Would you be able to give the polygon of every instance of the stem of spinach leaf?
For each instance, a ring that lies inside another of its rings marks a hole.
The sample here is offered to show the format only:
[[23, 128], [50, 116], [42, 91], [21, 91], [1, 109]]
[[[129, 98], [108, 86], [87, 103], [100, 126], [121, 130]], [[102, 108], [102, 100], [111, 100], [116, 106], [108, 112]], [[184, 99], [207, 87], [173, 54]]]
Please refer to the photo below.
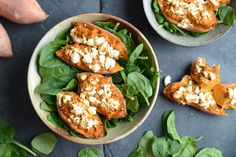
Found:
[[13, 140], [12, 143], [23, 149], [34, 156], [37, 156], [37, 154], [25, 146], [18, 142]]

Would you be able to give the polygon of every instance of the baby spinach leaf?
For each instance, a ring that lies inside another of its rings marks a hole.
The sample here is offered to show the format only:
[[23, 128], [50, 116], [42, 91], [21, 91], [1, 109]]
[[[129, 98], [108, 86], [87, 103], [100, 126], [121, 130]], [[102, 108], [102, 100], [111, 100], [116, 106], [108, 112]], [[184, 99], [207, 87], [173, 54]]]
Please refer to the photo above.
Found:
[[70, 29], [66, 29], [62, 31], [57, 34], [55, 38], [55, 41], [59, 41], [64, 40], [68, 42], [70, 41], [69, 35], [70, 31]]
[[165, 137], [156, 137], [158, 138], [154, 138], [154, 141], [152, 145], [152, 149], [153, 153], [155, 156], [156, 157], [166, 157], [168, 154], [168, 143]]
[[52, 112], [47, 116], [47, 120], [57, 127], [62, 129], [69, 130], [70, 130], [70, 129], [67, 124], [63, 121], [57, 112]]
[[42, 67], [49, 68], [53, 68], [61, 66], [63, 66], [65, 63], [61, 61], [61, 60], [56, 57], [55, 52], [67, 43], [67, 41], [61, 40], [59, 41], [52, 41], [46, 45], [41, 49], [39, 60], [39, 65]]
[[55, 104], [56, 102], [56, 96], [49, 95], [45, 94], [41, 94], [41, 96], [42, 100], [46, 102], [48, 104]]
[[14, 144], [10, 143], [8, 144], [0, 144], [0, 156], [3, 157], [25, 157], [27, 156], [27, 152]]
[[49, 104], [45, 102], [41, 102], [40, 105], [40, 109], [45, 111], [52, 112], [57, 111], [56, 106], [55, 104]]
[[185, 136], [181, 138], [181, 147], [178, 153], [174, 154], [173, 157], [194, 157], [195, 153], [196, 155], [197, 150], [196, 139], [192, 137], [188, 136]]
[[168, 137], [169, 136], [167, 130], [167, 119], [169, 116], [171, 112], [172, 114], [173, 110], [171, 110], [164, 112], [164, 114], [162, 116], [162, 128], [165, 135], [166, 136]]
[[4, 144], [11, 143], [13, 139], [15, 133], [15, 129], [9, 124], [3, 120], [1, 118], [0, 120], [0, 144]]
[[84, 148], [79, 151], [78, 156], [79, 157], [100, 157], [102, 154], [101, 150], [97, 148], [91, 147], [87, 147], [89, 148]]
[[196, 155], [195, 157], [223, 157], [222, 152], [219, 150], [215, 148], [205, 148], [201, 150], [200, 150]]
[[129, 110], [133, 112], [138, 112], [139, 108], [139, 102], [137, 96], [132, 97], [135, 99], [132, 100], [127, 98], [126, 101], [126, 106], [127, 110]]
[[61, 90], [66, 91], [75, 91], [77, 87], [77, 80], [76, 79], [72, 79], [66, 86], [67, 87], [65, 87]]
[[170, 137], [174, 140], [179, 140], [177, 141], [181, 142], [181, 140], [176, 130], [175, 123], [175, 115], [173, 111], [172, 111], [167, 118], [166, 122], [167, 124], [166, 123], [167, 129], [167, 133], [169, 136]]
[[154, 157], [152, 150], [152, 144], [154, 140], [155, 137], [152, 131], [147, 131], [142, 138], [139, 143], [138, 147], [135, 151], [130, 154], [130, 155], [137, 154], [135, 153], [140, 152], [138, 153], [139, 155], [141, 151], [143, 155], [143, 156], [148, 157]]
[[225, 23], [223, 24], [234, 26], [235, 16], [235, 14], [233, 8], [230, 6], [225, 4], [221, 6], [216, 12], [217, 17], [221, 23]]
[[149, 103], [148, 98], [153, 95], [152, 87], [149, 80], [143, 75], [141, 73], [135, 72], [131, 72], [133, 73], [128, 74], [127, 79], [127, 84], [128, 84], [134, 87], [141, 93], [145, 100], [148, 105], [149, 105]]
[[106, 119], [104, 123], [106, 128], [113, 128], [117, 126], [117, 125], [121, 120], [122, 119], [115, 118], [113, 119], [107, 120]]
[[38, 93], [43, 94], [54, 95], [58, 95], [56, 94], [62, 90], [60, 89], [63, 89], [68, 83], [71, 79], [70, 77], [64, 77], [60, 78], [52, 78], [44, 82], [37, 86], [35, 90]]
[[115, 26], [114, 22], [108, 22], [96, 21], [94, 24], [102, 28], [107, 28], [114, 29], [116, 25]]
[[120, 86], [118, 86], [124, 96], [132, 100], [136, 99], [133, 97], [136, 96], [138, 94], [138, 90], [132, 86], [128, 84], [123, 84]]
[[132, 53], [129, 58], [128, 64], [134, 64], [136, 60], [137, 60], [141, 53], [143, 49], [143, 44], [139, 44], [141, 45], [138, 45]]
[[53, 150], [57, 142], [57, 139], [54, 134], [50, 133], [43, 133], [37, 136], [32, 140], [31, 145], [33, 149], [42, 154], [46, 154], [46, 155], [50, 154]]
[[129, 155], [128, 157], [144, 157], [144, 153], [143, 150], [138, 148], [139, 149], [137, 149], [130, 154]]

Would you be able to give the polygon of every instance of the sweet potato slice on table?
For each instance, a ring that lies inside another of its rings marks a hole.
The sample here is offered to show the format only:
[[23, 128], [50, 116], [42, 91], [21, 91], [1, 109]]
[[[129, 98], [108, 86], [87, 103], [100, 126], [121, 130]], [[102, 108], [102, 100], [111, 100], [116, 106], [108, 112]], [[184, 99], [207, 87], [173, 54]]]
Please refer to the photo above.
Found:
[[78, 43], [80, 44], [84, 44], [90, 46], [97, 47], [99, 51], [100, 49], [103, 51], [109, 51], [109, 54], [113, 56], [113, 58], [118, 59], [122, 58], [123, 59], [128, 59], [129, 56], [128, 56], [126, 47], [125, 46], [119, 38], [107, 31], [90, 23], [78, 22], [74, 22], [73, 25], [74, 26], [71, 30], [71, 34], [70, 32], [73, 41]]
[[188, 30], [192, 32], [207, 32], [213, 29], [217, 24], [217, 19], [215, 15], [214, 10], [208, 7], [204, 4], [200, 4], [200, 2], [199, 1], [189, 0], [177, 0], [173, 1], [161, 0], [157, 0], [157, 1], [164, 16], [168, 21], [184, 29]]
[[234, 84], [220, 84], [216, 85], [213, 89], [213, 95], [217, 103], [225, 109], [229, 109], [231, 108], [235, 110], [236, 110], [236, 83], [232, 83]]
[[220, 65], [216, 65], [212, 67], [207, 64], [205, 58], [200, 58], [200, 57], [192, 63], [190, 70], [191, 76], [194, 81], [198, 83], [203, 91], [211, 91], [215, 85], [219, 84], [221, 80], [220, 79], [219, 71], [220, 67]]
[[75, 131], [78, 133], [83, 135], [88, 138], [96, 138], [103, 137], [105, 134], [105, 129], [102, 121], [97, 113], [95, 108], [90, 106], [88, 101], [79, 98], [79, 97], [76, 93], [72, 92], [59, 92], [57, 96], [57, 107], [59, 114], [64, 121]]
[[191, 76], [187, 75], [186, 74], [180, 82], [173, 83], [169, 85], [166, 87], [165, 88], [163, 92], [165, 96], [171, 100], [176, 102], [180, 104], [190, 106], [207, 113], [217, 115], [223, 116], [227, 114], [225, 112], [215, 101], [212, 92], [210, 91], [205, 92], [201, 90], [201, 88], [192, 80]]
[[97, 49], [90, 46], [84, 45], [83, 45], [76, 43], [75, 44], [67, 45], [61, 49], [56, 52], [56, 55], [61, 59], [68, 64], [73, 66], [84, 71], [97, 73], [102, 74], [112, 74], [122, 70], [123, 69], [120, 65], [116, 63], [115, 59], [105, 54], [100, 54]]
[[78, 73], [77, 76], [79, 83], [78, 82], [80, 97], [89, 101], [92, 106], [96, 107], [97, 112], [105, 116], [109, 119], [114, 118], [122, 118], [126, 116], [127, 114], [126, 107], [126, 103], [124, 98], [122, 94], [118, 88], [112, 83], [112, 78], [110, 77], [103, 76], [98, 74], [86, 73]]

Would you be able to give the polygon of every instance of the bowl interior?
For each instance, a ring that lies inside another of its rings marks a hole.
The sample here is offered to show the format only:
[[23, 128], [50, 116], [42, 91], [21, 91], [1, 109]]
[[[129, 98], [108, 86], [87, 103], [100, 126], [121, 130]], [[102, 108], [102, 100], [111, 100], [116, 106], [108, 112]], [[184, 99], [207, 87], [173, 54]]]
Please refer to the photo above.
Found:
[[[157, 23], [153, 10], [152, 6], [153, 0], [143, 0], [143, 5], [146, 16], [149, 22], [155, 31], [161, 36], [172, 43], [183, 46], [193, 47], [206, 45], [211, 43], [223, 36], [223, 34], [230, 30], [231, 26], [223, 25], [219, 25], [213, 30], [209, 32], [204, 35], [198, 37], [188, 36], [190, 35], [184, 36], [176, 35], [171, 33], [167, 31]], [[230, 4], [235, 10], [236, 6], [236, 1], [231, 1], [231, 4]]]
[[97, 139], [90, 139], [72, 136], [66, 131], [58, 128], [49, 122], [48, 123], [47, 118], [48, 112], [44, 111], [39, 108], [41, 101], [40, 95], [34, 91], [36, 87], [40, 84], [41, 79], [38, 73], [37, 68], [37, 58], [41, 48], [49, 42], [53, 40], [58, 32], [71, 27], [71, 23], [74, 21], [92, 22], [99, 21], [112, 21], [121, 23], [121, 27], [127, 28], [131, 32], [136, 36], [136, 41], [144, 43], [144, 45], [148, 50], [152, 59], [152, 64], [158, 71], [159, 69], [156, 56], [151, 46], [147, 40], [141, 32], [140, 32], [133, 26], [127, 22], [119, 18], [110, 15], [104, 14], [91, 13], [89, 14], [83, 14], [76, 16], [70, 18], [63, 21], [55, 26], [50, 30], [46, 34], [40, 41], [34, 51], [30, 61], [28, 72], [28, 89], [31, 100], [34, 108], [41, 119], [51, 130], [67, 139], [78, 143], [87, 144], [104, 144], [116, 141], [128, 135], [138, 128], [147, 117], [151, 111], [155, 103], [157, 97], [159, 86], [159, 79], [153, 95], [150, 99], [150, 106], [142, 108], [135, 117], [132, 122], [122, 122], [115, 128], [108, 129], [107, 135], [105, 137]]

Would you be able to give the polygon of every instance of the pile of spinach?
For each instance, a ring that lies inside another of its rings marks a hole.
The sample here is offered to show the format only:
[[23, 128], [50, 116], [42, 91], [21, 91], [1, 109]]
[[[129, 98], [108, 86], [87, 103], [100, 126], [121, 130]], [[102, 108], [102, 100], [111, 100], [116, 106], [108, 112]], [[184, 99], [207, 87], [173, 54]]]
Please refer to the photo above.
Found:
[[123, 42], [127, 49], [129, 56], [129, 60], [124, 60], [122, 59], [118, 61], [119, 63], [124, 69], [120, 72], [111, 75], [113, 82], [121, 91], [125, 98], [128, 115], [123, 119], [113, 119], [105, 122], [105, 126], [108, 128], [115, 127], [121, 120], [125, 120], [132, 121], [135, 114], [139, 111], [141, 107], [148, 106], [150, 105], [148, 100], [153, 94], [153, 90], [155, 89], [159, 76], [159, 74], [152, 65], [151, 57], [149, 56], [147, 51], [142, 44], [138, 45], [132, 35], [127, 29], [123, 29], [119, 30], [119, 23], [107, 22], [102, 22], [98, 21], [94, 24], [110, 32], [119, 38]]
[[173, 111], [168, 111], [163, 114], [162, 121], [162, 125], [164, 133], [164, 136], [160, 137], [156, 137], [153, 133], [152, 131], [147, 131], [142, 138], [139, 143], [137, 149], [132, 152], [129, 156], [130, 157], [166, 157], [170, 156], [175, 157], [223, 157], [221, 151], [215, 148], [204, 148], [199, 151], [196, 142], [201, 139], [201, 137], [197, 139], [193, 137], [189, 136], [184, 136], [181, 139], [176, 130], [175, 123], [175, 115]]
[[[206, 33], [193, 32], [185, 30], [179, 27], [175, 24], [170, 23], [164, 16], [162, 13], [158, 3], [157, 0], [153, 0], [153, 10], [157, 21], [159, 25], [171, 33], [179, 35], [191, 35], [197, 37], [202, 35]], [[233, 8], [231, 6], [224, 4], [215, 12], [217, 18], [220, 24], [221, 23], [227, 25], [235, 26], [234, 25], [235, 15]]]
[[[111, 75], [113, 82], [122, 92], [126, 100], [128, 115], [123, 119], [112, 119], [108, 121], [104, 119], [104, 123], [107, 128], [111, 128], [116, 126], [120, 121], [125, 120], [132, 121], [134, 115], [138, 112], [140, 108], [149, 104], [148, 100], [152, 95], [155, 88], [158, 80], [159, 74], [151, 64], [152, 62], [150, 57], [146, 49], [144, 49], [143, 44], [137, 45], [132, 36], [127, 29], [118, 30], [119, 23], [107, 22], [96, 22], [95, 24], [104, 29], [107, 30], [117, 36], [126, 45], [127, 51], [129, 55], [129, 60], [120, 60], [119, 64], [125, 69], [120, 72]], [[43, 101], [40, 105], [40, 109], [50, 112], [47, 118], [49, 121], [58, 127], [67, 130], [71, 135], [76, 136], [80, 136], [75, 132], [62, 120], [57, 111], [56, 106], [56, 97], [57, 93], [63, 90], [68, 91], [76, 91], [77, 86], [76, 73], [80, 71], [66, 64], [58, 58], [55, 54], [56, 51], [65, 45], [70, 42], [69, 30], [64, 30], [57, 35], [54, 41], [52, 41], [46, 45], [42, 48], [38, 60], [38, 70], [42, 80], [40, 85], [34, 90], [40, 94]]]

